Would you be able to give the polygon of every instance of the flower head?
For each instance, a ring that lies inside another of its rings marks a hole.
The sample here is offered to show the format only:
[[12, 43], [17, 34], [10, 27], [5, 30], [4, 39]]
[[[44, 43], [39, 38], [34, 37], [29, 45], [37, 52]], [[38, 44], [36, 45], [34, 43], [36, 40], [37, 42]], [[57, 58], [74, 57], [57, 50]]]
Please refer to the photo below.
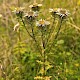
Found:
[[63, 19], [67, 17], [69, 15], [69, 11], [65, 9], [60, 8], [56, 8], [52, 9], [50, 7], [49, 11], [52, 15], [53, 16], [57, 15], [61, 18]]
[[33, 11], [39, 11], [42, 5], [43, 4], [39, 4], [35, 3], [34, 4], [29, 6]]
[[57, 8], [52, 9], [51, 7], [49, 10], [49, 11], [52, 15], [52, 16], [56, 15], [57, 11], [58, 13]]
[[26, 13], [24, 17], [29, 21], [34, 21], [35, 19], [38, 15], [38, 13], [33, 11], [30, 11]]
[[40, 20], [36, 22], [36, 26], [40, 27], [44, 27], [50, 25], [50, 23], [48, 21], [41, 19]]
[[21, 7], [17, 7], [19, 8], [15, 8], [15, 10], [13, 11], [18, 17], [22, 18], [23, 14], [23, 9], [25, 8]]
[[60, 8], [59, 7], [56, 14], [59, 15], [60, 18], [64, 19], [65, 18], [70, 14], [68, 10]]

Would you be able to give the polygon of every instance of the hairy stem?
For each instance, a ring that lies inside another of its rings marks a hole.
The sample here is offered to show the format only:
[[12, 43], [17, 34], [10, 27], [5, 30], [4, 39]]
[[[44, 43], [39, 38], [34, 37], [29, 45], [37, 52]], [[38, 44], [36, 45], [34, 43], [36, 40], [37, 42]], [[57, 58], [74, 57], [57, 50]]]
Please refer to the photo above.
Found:
[[42, 37], [42, 43], [43, 51], [42, 49], [43, 59], [43, 69], [44, 71], [43, 74], [44, 79], [46, 75], [45, 71], [46, 69], [45, 63], [46, 59], [45, 60], [46, 55], [45, 48], [45, 42], [44, 37], [45, 39], [44, 34], [42, 29], [41, 33], [42, 31], [41, 39]]
[[62, 22], [64, 20], [61, 19], [59, 28], [56, 35], [54, 39], [57, 39], [58, 36], [61, 28]]
[[49, 34], [47, 38], [46, 45], [44, 46], [47, 46], [50, 38], [53, 32], [54, 32], [54, 28], [55, 18], [55, 14], [54, 17], [52, 25], [50, 29], [50, 30]]
[[32, 36], [33, 40], [34, 40], [39, 51], [42, 57], [42, 55], [41, 48], [40, 48], [38, 43], [35, 37], [33, 26], [31, 23]]
[[[60, 25], [58, 29], [57, 33], [54, 38], [54, 40], [55, 40], [56, 40], [59, 34], [62, 24], [63, 19], [60, 20]], [[52, 47], [54, 42], [53, 41], [50, 47], [49, 46], [49, 51], [50, 51]]]
[[37, 40], [35, 38], [33, 26], [31, 24], [32, 30], [32, 36], [26, 27], [24, 20], [21, 18], [23, 25], [27, 32], [30, 37], [35, 41], [38, 51], [39, 51], [41, 56], [42, 56], [41, 50], [38, 43], [37, 44]]
[[31, 38], [33, 38], [33, 37], [30, 33], [26, 27], [25, 23], [23, 19], [21, 19], [24, 27]]

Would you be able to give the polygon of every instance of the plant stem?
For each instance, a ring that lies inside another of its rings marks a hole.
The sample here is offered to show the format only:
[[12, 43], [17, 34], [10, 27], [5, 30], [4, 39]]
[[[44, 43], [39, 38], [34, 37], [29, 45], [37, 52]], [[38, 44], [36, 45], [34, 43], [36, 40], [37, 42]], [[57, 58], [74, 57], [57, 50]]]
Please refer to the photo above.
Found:
[[25, 23], [23, 19], [21, 19], [24, 27], [31, 38], [33, 38], [33, 37], [27, 29]]
[[38, 49], [42, 57], [42, 53], [38, 43], [35, 37], [33, 26], [31, 23], [32, 35], [32, 37], [35, 42]]
[[[60, 25], [58, 29], [57, 33], [54, 38], [54, 40], [55, 40], [56, 40], [59, 34], [62, 24], [63, 19], [60, 20]], [[53, 41], [50, 47], [49, 46], [49, 51], [50, 51], [52, 47], [54, 42]]]
[[34, 30], [32, 25], [31, 23], [32, 32], [32, 36], [26, 27], [25, 23], [23, 19], [21, 19], [24, 27], [25, 27], [26, 30], [30, 37], [35, 41], [38, 51], [39, 50], [41, 57], [42, 55], [41, 50], [38, 43], [37, 42], [36, 38], [35, 40]]
[[20, 6], [20, 0], [17, 0], [18, 6], [19, 8]]
[[46, 70], [45, 66], [46, 68], [45, 64], [46, 58], [45, 60], [46, 55], [45, 50], [45, 43], [43, 31], [42, 29], [41, 33], [42, 31], [42, 36], [41, 34], [42, 40], [42, 44], [43, 48], [42, 52], [43, 56], [43, 69], [44, 71], [43, 74], [44, 79], [46, 75], [45, 70]]
[[60, 31], [63, 19], [60, 20], [60, 25], [56, 35], [54, 39], [57, 39], [58, 36]]
[[19, 28], [18, 36], [19, 48], [19, 57], [21, 61], [21, 57], [20, 48], [21, 37], [20, 34], [20, 30]]
[[46, 43], [46, 47], [52, 34], [54, 30], [54, 26], [55, 20], [55, 16], [54, 14], [54, 19], [51, 27], [50, 30]]

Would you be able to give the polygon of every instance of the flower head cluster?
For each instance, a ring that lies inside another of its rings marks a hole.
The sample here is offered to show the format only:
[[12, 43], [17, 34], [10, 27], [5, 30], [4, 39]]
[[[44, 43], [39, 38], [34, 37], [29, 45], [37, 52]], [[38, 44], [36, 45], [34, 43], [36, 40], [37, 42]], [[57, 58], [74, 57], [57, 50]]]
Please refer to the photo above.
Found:
[[51, 23], [45, 20], [41, 19], [40, 20], [36, 22], [36, 26], [41, 27], [49, 26], [50, 24]]
[[39, 11], [42, 6], [42, 4], [33, 3], [35, 4], [28, 6], [34, 11]]
[[24, 17], [26, 18], [26, 20], [30, 21], [34, 21], [35, 19], [38, 15], [38, 13], [33, 11], [30, 11], [26, 13]]
[[41, 6], [43, 5], [41, 4], [33, 3], [35, 4], [28, 6], [31, 8], [30, 11], [27, 12], [24, 17], [26, 18], [28, 22], [32, 21], [31, 22], [35, 20], [36, 18], [37, 16], [38, 18], [38, 11], [39, 11]]
[[49, 10], [52, 15], [52, 16], [57, 15], [62, 19], [64, 19], [69, 15], [69, 11], [65, 9], [59, 8], [54, 8], [56, 9], [51, 9]]

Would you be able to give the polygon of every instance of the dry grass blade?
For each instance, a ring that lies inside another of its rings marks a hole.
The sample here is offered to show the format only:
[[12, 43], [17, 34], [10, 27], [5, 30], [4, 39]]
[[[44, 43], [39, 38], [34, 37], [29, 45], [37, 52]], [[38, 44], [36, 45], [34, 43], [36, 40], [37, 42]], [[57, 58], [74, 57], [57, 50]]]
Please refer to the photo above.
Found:
[[77, 26], [69, 22], [67, 22], [68, 24], [72, 26], [76, 29], [80, 31], [80, 28]]

